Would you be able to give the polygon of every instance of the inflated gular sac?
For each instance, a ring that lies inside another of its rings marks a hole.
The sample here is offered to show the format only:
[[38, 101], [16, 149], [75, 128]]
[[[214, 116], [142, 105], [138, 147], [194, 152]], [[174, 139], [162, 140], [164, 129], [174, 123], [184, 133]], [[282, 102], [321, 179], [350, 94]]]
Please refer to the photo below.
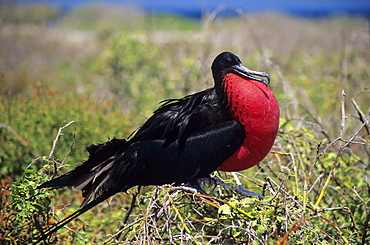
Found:
[[245, 78], [232, 73], [227, 73], [223, 80], [227, 103], [235, 120], [242, 124], [245, 130], [246, 136], [241, 147], [220, 166], [217, 170], [226, 171], [239, 171], [247, 169], [255, 165], [263, 159], [269, 152], [275, 140], [277, 134], [279, 122], [280, 111], [277, 99], [270, 88], [261, 82]]

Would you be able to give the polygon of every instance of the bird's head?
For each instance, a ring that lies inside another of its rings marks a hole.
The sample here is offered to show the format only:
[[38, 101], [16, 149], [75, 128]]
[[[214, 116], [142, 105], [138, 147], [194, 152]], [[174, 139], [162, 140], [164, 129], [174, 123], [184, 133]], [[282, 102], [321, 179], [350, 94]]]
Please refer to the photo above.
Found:
[[[270, 82], [270, 78], [268, 74], [263, 72], [254, 71], [249, 69], [242, 65], [241, 61], [237, 56], [230, 52], [223, 52], [216, 57], [212, 64], [212, 71], [213, 77], [216, 83], [220, 82], [221, 84], [225, 75], [229, 73], [233, 73], [242, 77], [264, 83], [267, 87]], [[256, 77], [262, 77], [267, 79], [263, 79]]]

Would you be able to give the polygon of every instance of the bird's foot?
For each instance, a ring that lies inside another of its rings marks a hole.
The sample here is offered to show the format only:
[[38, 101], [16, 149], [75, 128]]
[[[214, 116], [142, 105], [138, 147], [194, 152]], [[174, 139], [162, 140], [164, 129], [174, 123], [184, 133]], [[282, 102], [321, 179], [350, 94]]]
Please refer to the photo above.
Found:
[[244, 188], [240, 185], [237, 186], [237, 187], [230, 184], [226, 183], [223, 181], [222, 180], [210, 177], [206, 177], [208, 178], [201, 178], [197, 179], [198, 184], [199, 186], [199, 182], [207, 183], [209, 184], [213, 182], [214, 184], [219, 185], [234, 191], [244, 196], [251, 197], [256, 196], [262, 199], [264, 199], [264, 196], [260, 194], [250, 191]]
[[197, 179], [195, 180], [190, 181], [184, 185], [184, 187], [189, 188], [196, 190], [196, 192], [197, 192], [203, 195], [209, 196], [209, 194], [204, 191], [201, 187]]

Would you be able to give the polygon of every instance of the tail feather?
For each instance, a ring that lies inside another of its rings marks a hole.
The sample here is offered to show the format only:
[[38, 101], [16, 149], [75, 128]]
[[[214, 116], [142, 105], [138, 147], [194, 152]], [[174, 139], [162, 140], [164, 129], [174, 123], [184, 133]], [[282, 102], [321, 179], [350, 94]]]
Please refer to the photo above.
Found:
[[57, 188], [62, 188], [66, 186], [72, 186], [75, 180], [75, 178], [70, 172], [66, 174], [59, 177], [46, 182], [36, 188], [39, 189], [48, 187]]
[[82, 165], [85, 165], [89, 167], [89, 169], [93, 169], [93, 168], [117, 153], [118, 151], [122, 151], [124, 149], [128, 146], [127, 141], [126, 139], [120, 139], [114, 138], [102, 144], [93, 144], [86, 147], [86, 148], [89, 153], [89, 159]]

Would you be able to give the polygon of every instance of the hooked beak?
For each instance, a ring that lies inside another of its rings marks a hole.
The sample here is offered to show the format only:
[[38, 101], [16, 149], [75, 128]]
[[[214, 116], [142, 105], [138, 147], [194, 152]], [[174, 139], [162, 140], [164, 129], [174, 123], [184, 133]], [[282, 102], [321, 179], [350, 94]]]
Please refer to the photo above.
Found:
[[[247, 68], [241, 64], [239, 64], [231, 67], [232, 69], [232, 73], [239, 75], [246, 78], [261, 82], [268, 86], [270, 82], [270, 78], [268, 74], [263, 72], [254, 71]], [[262, 77], [266, 78], [266, 80], [264, 79], [258, 78], [254, 76]]]

